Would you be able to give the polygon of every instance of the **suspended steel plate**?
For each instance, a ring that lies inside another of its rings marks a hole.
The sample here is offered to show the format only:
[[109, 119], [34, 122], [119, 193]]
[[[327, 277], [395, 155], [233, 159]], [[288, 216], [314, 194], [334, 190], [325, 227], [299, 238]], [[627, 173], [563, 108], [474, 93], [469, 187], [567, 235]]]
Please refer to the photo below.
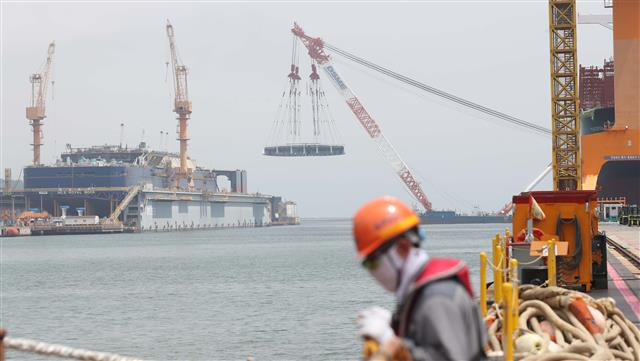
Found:
[[344, 145], [332, 145], [308, 143], [297, 143], [295, 144], [291, 144], [275, 146], [268, 146], [264, 148], [264, 155], [269, 156], [294, 157], [317, 156], [332, 156], [343, 155], [345, 154]]

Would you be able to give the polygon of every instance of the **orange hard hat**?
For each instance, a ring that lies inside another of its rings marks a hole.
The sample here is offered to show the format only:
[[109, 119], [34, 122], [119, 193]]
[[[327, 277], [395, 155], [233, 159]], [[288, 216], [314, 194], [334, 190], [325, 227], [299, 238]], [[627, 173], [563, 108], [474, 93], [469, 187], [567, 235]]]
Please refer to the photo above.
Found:
[[368, 256], [386, 242], [419, 225], [420, 221], [417, 215], [403, 202], [396, 198], [389, 196], [384, 196], [375, 199], [365, 204], [356, 212], [353, 222], [353, 232], [359, 258], [363, 258]]

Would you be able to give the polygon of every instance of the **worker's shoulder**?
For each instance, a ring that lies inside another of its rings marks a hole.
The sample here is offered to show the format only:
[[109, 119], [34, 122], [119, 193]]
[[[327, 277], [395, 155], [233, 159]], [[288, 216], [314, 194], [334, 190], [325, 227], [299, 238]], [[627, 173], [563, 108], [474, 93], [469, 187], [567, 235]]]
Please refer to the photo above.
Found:
[[449, 278], [436, 280], [425, 285], [419, 297], [424, 300], [433, 299], [439, 298], [450, 299], [458, 298], [462, 296], [467, 295], [467, 293], [463, 285], [453, 277]]

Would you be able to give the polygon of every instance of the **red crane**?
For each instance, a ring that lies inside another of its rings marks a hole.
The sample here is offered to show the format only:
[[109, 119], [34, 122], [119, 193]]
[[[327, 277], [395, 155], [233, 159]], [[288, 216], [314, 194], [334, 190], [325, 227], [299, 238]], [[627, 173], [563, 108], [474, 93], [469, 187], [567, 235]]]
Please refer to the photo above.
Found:
[[52, 71], [53, 56], [55, 49], [55, 43], [52, 41], [48, 47], [46, 62], [42, 71], [31, 75], [30, 80], [32, 88], [29, 106], [26, 109], [26, 118], [30, 120], [33, 131], [33, 166], [41, 165], [40, 156], [43, 135], [41, 128], [43, 124], [42, 120], [46, 117], [45, 112], [45, 104], [49, 81], [51, 81]]
[[415, 178], [408, 167], [388, 140], [383, 134], [378, 124], [370, 115], [360, 101], [346, 83], [339, 75], [329, 56], [324, 51], [325, 43], [319, 38], [313, 38], [305, 34], [302, 28], [295, 22], [292, 30], [293, 34], [299, 38], [308, 50], [309, 54], [327, 74], [340, 93], [344, 98], [347, 104], [370, 137], [377, 145], [383, 156], [390, 164], [396, 173], [401, 179], [411, 193], [418, 201], [423, 206], [426, 211], [432, 211], [432, 206], [420, 184]]
[[[186, 178], [189, 187], [193, 187], [193, 181], [191, 178], [191, 171], [188, 167], [187, 144], [188, 139], [187, 132], [187, 122], [192, 112], [192, 104], [189, 100], [188, 93], [188, 86], [187, 82], [188, 68], [180, 62], [177, 52], [177, 48], [175, 42], [174, 29], [168, 19], [167, 21], [166, 30], [169, 41], [172, 68], [174, 77], [173, 78], [175, 98], [174, 103], [174, 112], [178, 115], [179, 125], [180, 159], [180, 165], [178, 178]], [[176, 185], [180, 185], [178, 180]]]

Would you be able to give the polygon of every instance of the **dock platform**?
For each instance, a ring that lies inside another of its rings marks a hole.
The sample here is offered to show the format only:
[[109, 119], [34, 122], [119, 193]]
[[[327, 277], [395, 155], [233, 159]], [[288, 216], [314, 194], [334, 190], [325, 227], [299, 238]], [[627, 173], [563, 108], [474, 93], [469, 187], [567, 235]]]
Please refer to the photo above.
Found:
[[608, 290], [592, 290], [591, 295], [596, 298], [605, 297], [612, 297], [618, 306], [631, 322], [640, 327], [640, 229], [637, 227], [632, 227], [615, 224], [599, 224], [599, 229], [605, 233], [608, 240], [607, 248]]

